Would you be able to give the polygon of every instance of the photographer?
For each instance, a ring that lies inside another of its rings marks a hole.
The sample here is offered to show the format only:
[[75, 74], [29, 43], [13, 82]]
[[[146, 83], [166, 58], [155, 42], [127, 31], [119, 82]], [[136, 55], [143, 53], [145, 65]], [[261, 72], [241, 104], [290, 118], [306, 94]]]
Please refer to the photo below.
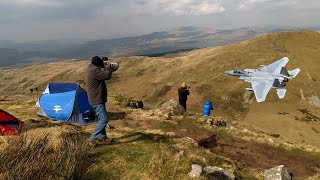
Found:
[[179, 101], [180, 105], [184, 107], [185, 110], [187, 110], [186, 105], [187, 100], [189, 95], [190, 95], [189, 89], [190, 87], [185, 84], [187, 83], [182, 83], [182, 86], [178, 89]]
[[98, 121], [89, 141], [89, 145], [94, 146], [97, 140], [105, 142], [112, 142], [107, 136], [106, 131], [106, 127], [108, 123], [108, 117], [105, 104], [107, 101], [107, 89], [106, 85], [105, 80], [110, 80], [112, 76], [112, 72], [117, 70], [119, 66], [115, 63], [108, 63], [106, 58], [101, 58], [97, 56], [92, 58], [91, 62], [88, 66], [85, 77], [85, 81], [87, 86], [87, 90], [89, 102], [92, 106], [95, 112]]

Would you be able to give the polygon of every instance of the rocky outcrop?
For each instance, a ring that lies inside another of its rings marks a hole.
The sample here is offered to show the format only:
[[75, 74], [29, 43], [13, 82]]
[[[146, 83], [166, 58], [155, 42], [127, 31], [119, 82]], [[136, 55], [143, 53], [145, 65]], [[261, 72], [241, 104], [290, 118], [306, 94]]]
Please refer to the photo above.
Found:
[[169, 110], [161, 109], [154, 109], [156, 110], [149, 111], [149, 116], [155, 116], [161, 118], [159, 119], [170, 120], [172, 119], [172, 114]]
[[200, 177], [202, 172], [202, 166], [197, 164], [193, 164], [192, 166], [192, 170], [191, 171], [188, 175], [191, 177], [196, 178], [196, 177]]
[[317, 107], [320, 107], [320, 98], [316, 95], [311, 95], [313, 96], [309, 97], [309, 102], [312, 106], [313, 105]]
[[226, 127], [226, 123], [223, 119], [215, 117], [209, 116], [205, 116], [207, 117], [202, 117], [199, 119], [198, 120], [198, 121], [205, 122], [209, 125], [213, 125], [212, 126], [214, 125], [220, 127]]
[[172, 99], [171, 100], [161, 105], [161, 109], [163, 109], [170, 110], [172, 113], [177, 114], [183, 114], [185, 111], [185, 109], [179, 104], [180, 103]]
[[210, 180], [233, 180], [235, 179], [235, 175], [227, 170], [214, 166], [208, 166], [204, 168], [203, 169], [202, 175], [206, 177]]
[[267, 170], [265, 170], [264, 174], [265, 180], [291, 180], [292, 178], [290, 174], [288, 172], [284, 167], [284, 165], [281, 165]]
[[138, 108], [143, 109], [144, 107], [143, 101], [139, 100], [137, 100], [129, 99], [127, 103], [127, 106], [135, 109], [140, 109]]
[[233, 180], [235, 179], [235, 175], [229, 171], [219, 167], [213, 166], [208, 166], [204, 168], [201, 167], [203, 166], [196, 164], [194, 164], [193, 163], [191, 172], [188, 175], [191, 177], [196, 178], [202, 176], [203, 176], [210, 180]]

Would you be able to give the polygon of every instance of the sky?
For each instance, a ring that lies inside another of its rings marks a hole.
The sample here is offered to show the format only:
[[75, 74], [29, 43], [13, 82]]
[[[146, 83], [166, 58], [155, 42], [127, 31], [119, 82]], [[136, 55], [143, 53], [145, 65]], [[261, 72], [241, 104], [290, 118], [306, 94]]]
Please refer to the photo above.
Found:
[[21, 42], [56, 39], [90, 39], [111, 38], [138, 35], [159, 31], [164, 31], [180, 27], [187, 26], [206, 27], [216, 29], [230, 29], [244, 27], [287, 26], [303, 27], [310, 26], [320, 26], [320, 0], [0, 0], [0, 40], [8, 40]]

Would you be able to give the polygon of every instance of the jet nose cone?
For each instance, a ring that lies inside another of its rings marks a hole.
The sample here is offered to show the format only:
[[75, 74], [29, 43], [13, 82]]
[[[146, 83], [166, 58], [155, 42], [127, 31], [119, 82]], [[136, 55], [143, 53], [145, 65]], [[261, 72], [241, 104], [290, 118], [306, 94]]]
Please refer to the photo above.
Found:
[[228, 74], [229, 76], [230, 72], [231, 71], [225, 71], [224, 74]]

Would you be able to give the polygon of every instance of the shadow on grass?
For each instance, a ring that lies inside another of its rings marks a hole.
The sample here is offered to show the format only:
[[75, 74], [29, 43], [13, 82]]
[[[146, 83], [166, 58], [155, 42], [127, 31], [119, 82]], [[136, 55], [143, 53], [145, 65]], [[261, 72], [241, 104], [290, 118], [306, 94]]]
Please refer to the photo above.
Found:
[[39, 128], [48, 128], [57, 126], [61, 126], [65, 125], [64, 123], [56, 122], [53, 121], [48, 119], [35, 120], [33, 119], [29, 119], [25, 121], [24, 122], [24, 126], [23, 124], [22, 132], [27, 132], [27, 131]]
[[110, 120], [120, 120], [125, 118], [126, 114], [125, 112], [108, 112], [109, 121]]
[[320, 118], [310, 112], [309, 110], [305, 109], [299, 109], [297, 110], [301, 112], [301, 113], [305, 115], [305, 117], [301, 118], [300, 119], [296, 117], [296, 120], [307, 122], [315, 121], [320, 122]]
[[159, 142], [166, 143], [170, 143], [170, 141], [171, 139], [167, 136], [156, 134], [148, 134], [140, 132], [137, 132], [130, 134], [117, 138], [113, 139], [115, 141], [111, 143], [103, 143], [99, 144], [96, 146], [97, 148], [105, 146], [111, 146], [125, 144], [129, 144], [139, 142], [144, 142], [161, 143]]

